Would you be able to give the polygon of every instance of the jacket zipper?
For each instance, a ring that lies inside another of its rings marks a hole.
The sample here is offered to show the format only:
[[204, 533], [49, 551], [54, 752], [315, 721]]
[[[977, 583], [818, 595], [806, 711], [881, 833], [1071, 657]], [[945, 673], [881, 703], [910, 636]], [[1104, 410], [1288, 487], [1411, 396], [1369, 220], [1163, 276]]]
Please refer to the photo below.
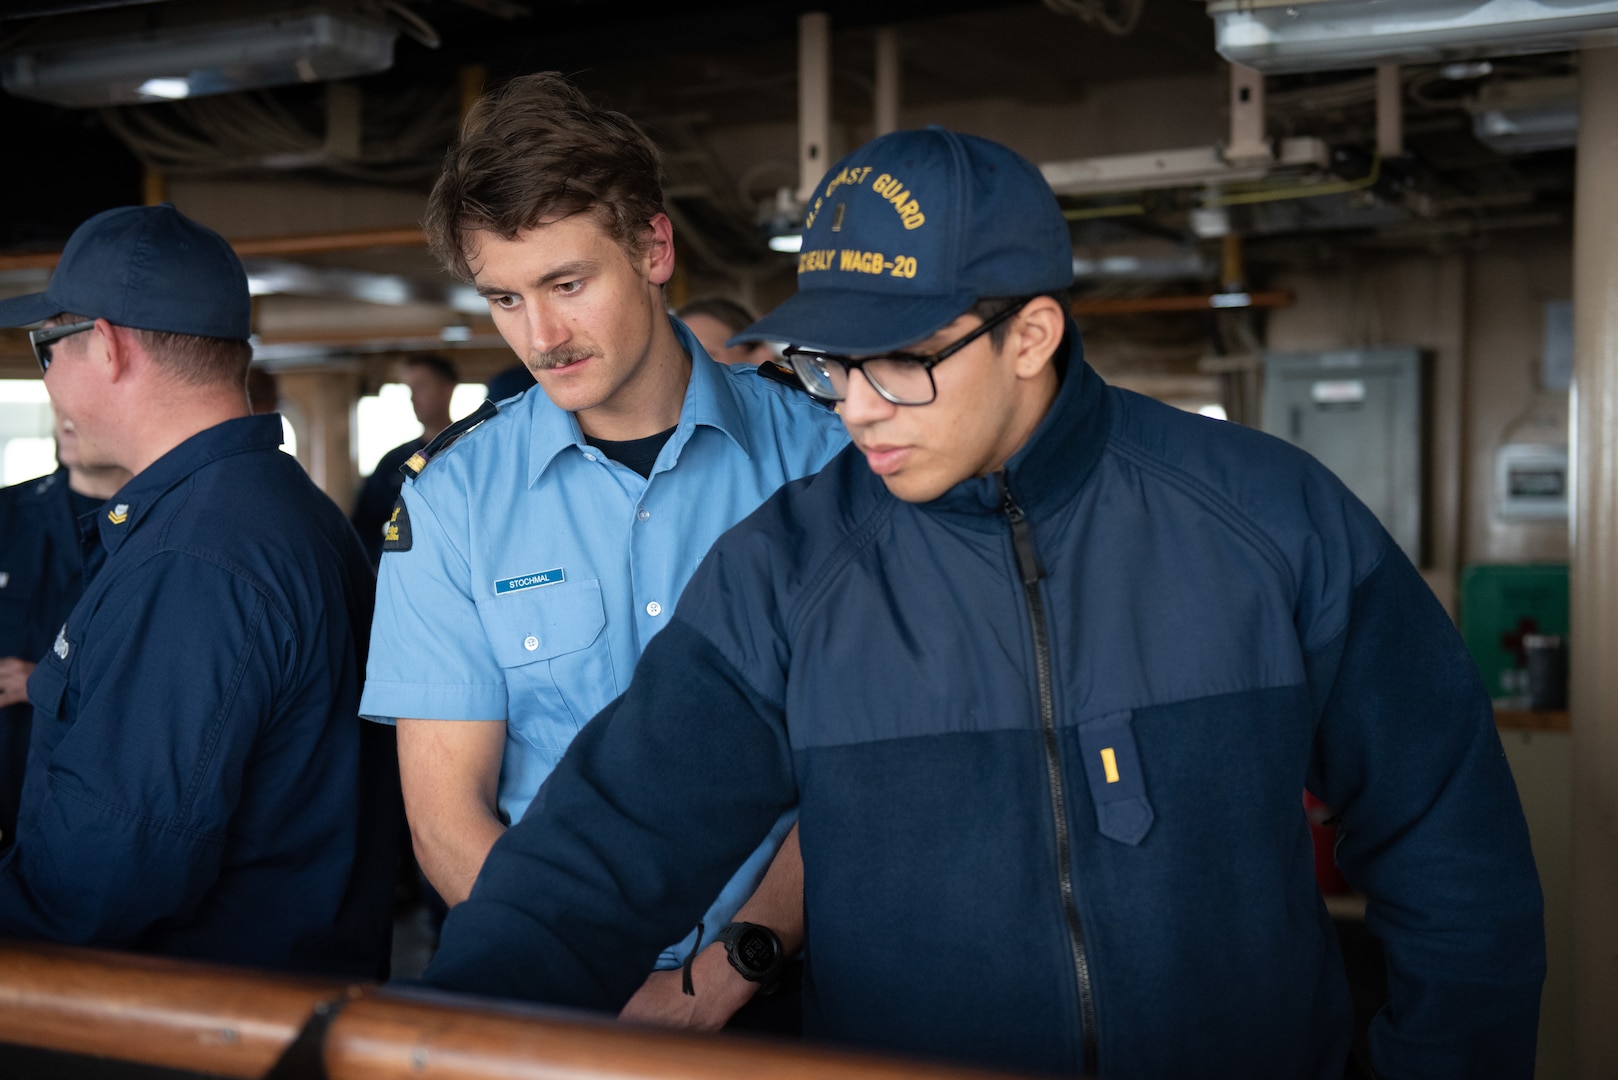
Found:
[[1049, 634], [1038, 582], [1043, 578], [1028, 519], [1011, 495], [1004, 472], [997, 474], [1002, 498], [1002, 509], [1010, 523], [1016, 560], [1027, 603], [1034, 648], [1041, 724], [1057, 846], [1059, 883], [1075, 969], [1083, 1032], [1083, 1065], [1086, 1076], [1095, 1073], [1097, 1050], [1095, 1011], [1090, 972], [1074, 886], [1071, 842], [1066, 813], [1066, 798], [1055, 721]]

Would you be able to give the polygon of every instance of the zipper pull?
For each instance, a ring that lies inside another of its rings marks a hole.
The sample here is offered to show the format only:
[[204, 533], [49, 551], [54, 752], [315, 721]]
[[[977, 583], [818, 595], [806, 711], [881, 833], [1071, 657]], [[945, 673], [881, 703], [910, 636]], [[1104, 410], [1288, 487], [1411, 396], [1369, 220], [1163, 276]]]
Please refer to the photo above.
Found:
[[996, 474], [1001, 493], [1001, 507], [1010, 522], [1016, 557], [1022, 582], [1025, 586], [1034, 584], [1043, 577], [1043, 571], [1039, 561], [1030, 526], [1025, 514], [1012, 497], [1006, 476], [1003, 471]]

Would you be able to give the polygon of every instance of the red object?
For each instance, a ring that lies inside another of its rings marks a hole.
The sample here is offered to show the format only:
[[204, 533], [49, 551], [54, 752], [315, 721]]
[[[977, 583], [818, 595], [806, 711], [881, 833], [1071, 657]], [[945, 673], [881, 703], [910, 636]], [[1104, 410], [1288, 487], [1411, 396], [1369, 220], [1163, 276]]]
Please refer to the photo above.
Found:
[[1337, 826], [1326, 822], [1335, 816], [1333, 811], [1309, 792], [1304, 790], [1303, 801], [1314, 849], [1314, 863], [1317, 886], [1323, 895], [1338, 895], [1350, 893], [1354, 890], [1343, 876], [1335, 863], [1334, 850], [1337, 837]]

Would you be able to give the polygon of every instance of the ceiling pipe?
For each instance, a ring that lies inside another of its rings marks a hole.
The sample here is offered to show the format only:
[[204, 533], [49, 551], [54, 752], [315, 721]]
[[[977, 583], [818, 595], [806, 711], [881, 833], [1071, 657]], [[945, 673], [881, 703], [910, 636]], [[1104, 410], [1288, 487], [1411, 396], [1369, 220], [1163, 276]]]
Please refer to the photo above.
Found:
[[799, 17], [799, 124], [800, 182], [796, 198], [803, 204], [810, 202], [821, 177], [828, 167], [828, 147], [830, 131], [831, 75], [829, 15], [823, 12], [808, 12]]

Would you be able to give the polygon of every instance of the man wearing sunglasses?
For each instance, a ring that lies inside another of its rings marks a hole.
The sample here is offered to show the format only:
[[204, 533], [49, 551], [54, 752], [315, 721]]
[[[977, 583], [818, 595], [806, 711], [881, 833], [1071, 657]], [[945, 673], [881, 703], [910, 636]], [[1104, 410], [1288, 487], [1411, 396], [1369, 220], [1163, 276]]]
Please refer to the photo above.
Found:
[[1531, 1077], [1544, 957], [1540, 896], [1524, 821], [1477, 673], [1447, 616], [1377, 521], [1322, 467], [1285, 443], [1107, 387], [1087, 364], [1062, 295], [1072, 276], [1069, 230], [1036, 168], [995, 143], [934, 128], [886, 136], [848, 156], [827, 174], [809, 208], [797, 294], [741, 337], [792, 341], [787, 357], [810, 392], [837, 402], [854, 444], [817, 476], [790, 484], [714, 546], [622, 696], [585, 728], [525, 819], [494, 848], [472, 899], [452, 913], [426, 981], [445, 988], [609, 1008], [633, 988], [621, 975], [680, 923], [785, 805], [798, 799], [807, 933], [806, 1030], [843, 1043], [1010, 1068], [1151, 1080], [1195, 1076], [1337, 1080], [1350, 1070], [1352, 1008], [1331, 922], [1316, 890], [1302, 787], [1342, 809], [1338, 862], [1369, 899], [1367, 923], [1387, 947], [1390, 1003], [1371, 1027], [1370, 1056], [1379, 1076]]
[[258, 967], [374, 977], [387, 971], [398, 789], [388, 732], [359, 720], [357, 707], [373, 580], [356, 533], [280, 445], [281, 417], [247, 415], [250, 299], [242, 266], [224, 239], [165, 205], [103, 211], [74, 231], [44, 293], [0, 301], [0, 326], [45, 324], [30, 335], [53, 406], [81, 464], [130, 477], [82, 524], [83, 594], [57, 628], [27, 682], [34, 723], [14, 845], [0, 862], [0, 935], [133, 950]]

